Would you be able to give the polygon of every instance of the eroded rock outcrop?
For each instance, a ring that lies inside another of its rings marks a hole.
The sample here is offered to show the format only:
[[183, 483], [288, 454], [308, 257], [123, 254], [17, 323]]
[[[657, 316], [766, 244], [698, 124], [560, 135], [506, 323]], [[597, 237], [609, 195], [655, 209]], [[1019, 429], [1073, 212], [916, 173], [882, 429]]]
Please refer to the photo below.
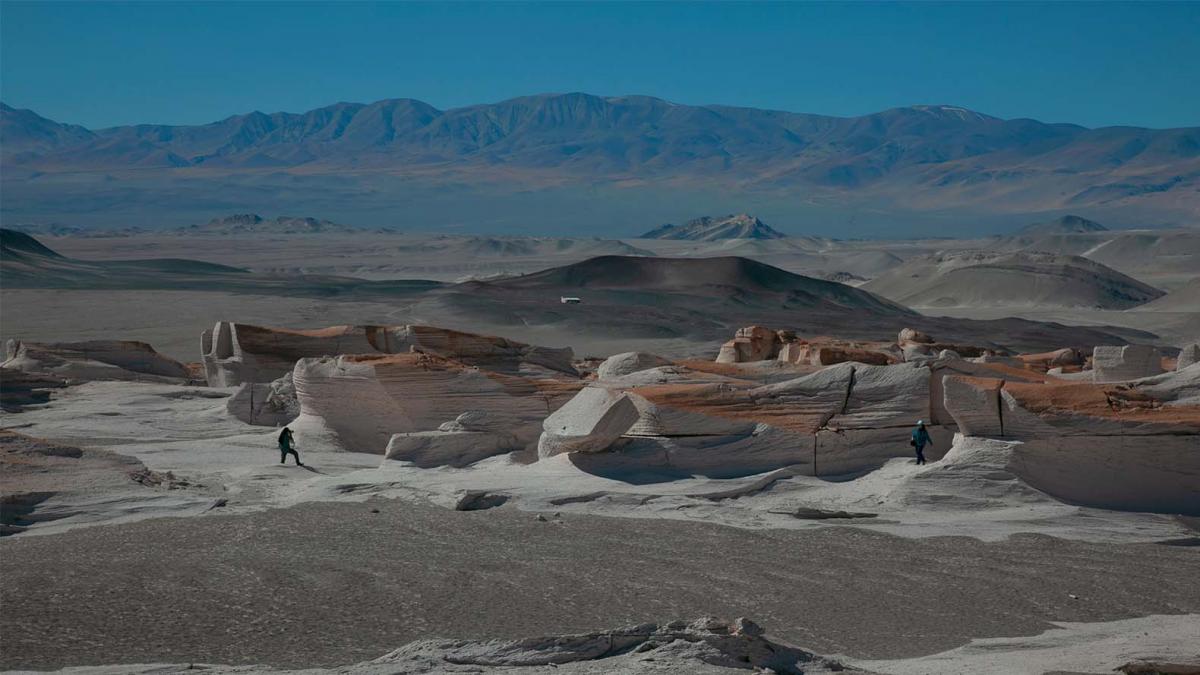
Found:
[[899, 361], [898, 352], [892, 346], [881, 343], [845, 341], [828, 338], [799, 339], [794, 332], [782, 330], [775, 331], [759, 326], [752, 326], [738, 330], [733, 340], [723, 344], [716, 359], [716, 363], [744, 363], [768, 360], [776, 360], [787, 363], [820, 366], [832, 365], [851, 361], [877, 365], [884, 365]]
[[[328, 433], [336, 444], [351, 451], [384, 454], [394, 434], [437, 431], [443, 423], [459, 419], [464, 410], [484, 412], [494, 428], [503, 428], [521, 443], [531, 443], [537, 438], [542, 420], [570, 398], [583, 383], [573, 377], [535, 378], [492, 371], [430, 354], [406, 353], [389, 355], [353, 355], [300, 359], [292, 374], [301, 413], [294, 426], [299, 437], [306, 433]], [[405, 441], [396, 442], [394, 457], [400, 458]], [[427, 443], [437, 439], [410, 442]], [[445, 433], [458, 433], [454, 428]]]
[[[852, 362], [874, 365], [887, 365], [905, 361], [926, 361], [937, 358], [977, 357], [985, 353], [984, 349], [967, 345], [938, 344], [927, 334], [908, 328], [901, 330], [896, 343], [842, 340], [828, 337], [798, 338], [793, 331], [773, 331], [760, 326], [752, 326], [738, 330], [733, 340], [723, 344], [716, 359], [717, 363], [729, 364], [773, 360], [794, 364], [826, 366]], [[950, 352], [943, 357], [941, 352]]]
[[733, 621], [704, 618], [690, 622], [678, 621], [662, 624], [645, 624], [600, 632], [507, 640], [424, 640], [411, 643], [370, 663], [412, 673], [443, 672], [447, 664], [482, 670], [517, 669], [594, 664], [597, 672], [717, 672], [727, 669], [737, 671], [752, 670], [791, 675], [820, 672], [840, 672], [852, 675], [865, 672], [804, 650], [773, 642], [764, 637], [764, 630], [752, 621], [742, 618]]
[[1124, 385], [1109, 385], [1080, 381], [1015, 382], [996, 379], [959, 376], [945, 377], [945, 406], [965, 435], [1022, 441], [1015, 449], [1015, 470], [1024, 480], [1056, 497], [1076, 503], [1106, 508], [1200, 514], [1200, 408], [1195, 397], [1200, 390], [1200, 371], [1193, 378], [1190, 370], [1131, 382]]
[[454, 359], [466, 364], [512, 374], [542, 375], [550, 373], [576, 374], [571, 362], [573, 354], [569, 348], [557, 349], [525, 344], [499, 337], [480, 335], [421, 325], [375, 326], [339, 326], [310, 330], [294, 330], [262, 327], [230, 322], [218, 322], [214, 328], [202, 334], [202, 351], [206, 375], [211, 386], [235, 386], [245, 382], [268, 383], [291, 371], [299, 359], [352, 354], [398, 354], [413, 351]]
[[[612, 451], [585, 461], [591, 468], [608, 461], [615, 466], [699, 473], [712, 476], [744, 475], [789, 466], [800, 472], [824, 475], [846, 474], [878, 466], [889, 458], [910, 454], [906, 434], [918, 419], [929, 419], [931, 370], [911, 363], [884, 366], [844, 363], [807, 375], [768, 385], [709, 373], [676, 371], [662, 382], [609, 382], [590, 386], [553, 417], [578, 416], [586, 421], [579, 430], [566, 435], [568, 439], [584, 441], [588, 452]], [[631, 401], [637, 418], [630, 423], [619, 416], [620, 425], [605, 425], [603, 435], [592, 432], [600, 413], [624, 399]], [[550, 418], [541, 442], [559, 452], [576, 452], [576, 448], [562, 441]], [[934, 426], [935, 446], [945, 451], [951, 432]], [[614, 446], [617, 436], [624, 436], [624, 443]]]
[[72, 382], [83, 382], [95, 380], [109, 380], [181, 383], [188, 381], [190, 374], [185, 365], [159, 353], [148, 343], [133, 341], [101, 340], [65, 343], [35, 343], [11, 339], [6, 342], [6, 358], [0, 366], [5, 369], [52, 376]]

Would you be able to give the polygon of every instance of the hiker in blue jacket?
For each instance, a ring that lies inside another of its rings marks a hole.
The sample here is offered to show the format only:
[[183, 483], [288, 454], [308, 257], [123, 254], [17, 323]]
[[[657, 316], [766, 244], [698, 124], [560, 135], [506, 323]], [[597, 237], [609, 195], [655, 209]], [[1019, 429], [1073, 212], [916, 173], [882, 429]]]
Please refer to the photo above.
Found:
[[912, 431], [910, 444], [914, 447], [918, 465], [922, 465], [926, 463], [923, 453], [923, 450], [926, 445], [931, 444], [931, 439], [923, 420], [918, 420], [916, 428]]

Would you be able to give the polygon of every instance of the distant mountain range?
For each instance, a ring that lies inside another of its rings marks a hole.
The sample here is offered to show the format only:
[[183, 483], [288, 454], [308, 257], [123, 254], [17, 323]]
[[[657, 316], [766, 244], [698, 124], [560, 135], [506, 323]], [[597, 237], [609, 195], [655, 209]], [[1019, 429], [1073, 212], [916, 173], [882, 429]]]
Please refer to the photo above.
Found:
[[[712, 194], [772, 203], [775, 213], [806, 208], [833, 210], [864, 207], [920, 213], [947, 210], [1034, 214], [1070, 208], [1115, 209], [1188, 224], [1200, 211], [1200, 127], [1159, 130], [1129, 127], [1093, 128], [1023, 119], [1005, 120], [953, 106], [912, 106], [849, 118], [724, 106], [687, 106], [645, 96], [602, 97], [575, 93], [537, 95], [443, 111], [412, 99], [392, 99], [369, 104], [341, 103], [299, 114], [254, 112], [203, 125], [136, 125], [93, 130], [49, 120], [29, 110], [0, 106], [0, 157], [5, 167], [6, 212], [14, 214], [62, 213], [68, 196], [118, 210], [133, 202], [171, 212], [165, 195], [186, 194], [172, 200], [175, 210], [195, 202], [239, 203], [257, 209], [276, 197], [311, 212], [310, 203], [355, 199], [366, 212], [414, 213], [410, 193], [428, 201], [450, 192], [456, 204], [495, 198], [540, 190], [569, 195], [568, 208], [585, 199], [572, 190]], [[81, 201], [79, 211], [95, 209]]]

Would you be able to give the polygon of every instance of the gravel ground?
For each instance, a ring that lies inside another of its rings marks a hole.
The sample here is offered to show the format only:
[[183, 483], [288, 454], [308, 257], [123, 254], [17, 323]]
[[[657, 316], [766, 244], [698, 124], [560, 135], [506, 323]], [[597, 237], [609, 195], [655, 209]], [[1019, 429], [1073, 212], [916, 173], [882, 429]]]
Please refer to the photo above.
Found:
[[313, 504], [249, 515], [156, 520], [0, 540], [0, 667], [9, 669], [148, 662], [198, 662], [303, 667], [328, 666], [367, 660], [414, 639], [426, 637], [517, 637], [603, 629], [633, 623], [710, 615], [752, 617], [775, 637], [825, 654], [841, 653], [860, 658], [904, 658], [950, 649], [976, 637], [1027, 635], [1048, 629], [1047, 621], [1104, 621], [1152, 614], [1200, 613], [1200, 547], [1090, 544], [1024, 534], [996, 544], [965, 538], [905, 539], [839, 526], [815, 531], [754, 531], [697, 523], [573, 516], [545, 521], [507, 507], [477, 512], [458, 512], [397, 501], [374, 501], [363, 504]]

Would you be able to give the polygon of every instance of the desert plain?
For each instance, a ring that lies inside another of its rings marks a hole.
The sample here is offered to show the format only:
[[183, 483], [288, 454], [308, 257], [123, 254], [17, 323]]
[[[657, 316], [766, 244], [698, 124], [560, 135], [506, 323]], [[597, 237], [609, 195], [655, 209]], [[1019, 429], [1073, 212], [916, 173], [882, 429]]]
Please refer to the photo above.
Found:
[[[749, 214], [706, 218], [631, 240], [450, 235], [308, 227], [241, 214], [179, 232], [3, 232], [3, 367], [0, 667], [10, 671], [125, 672], [734, 672], [1003, 673], [1198, 672], [1200, 650], [1200, 230], [1112, 230], [1073, 215], [988, 238], [884, 241], [782, 236]], [[925, 464], [917, 464], [908, 437], [919, 419], [931, 434]], [[293, 429], [300, 459], [278, 463], [282, 427]]]

